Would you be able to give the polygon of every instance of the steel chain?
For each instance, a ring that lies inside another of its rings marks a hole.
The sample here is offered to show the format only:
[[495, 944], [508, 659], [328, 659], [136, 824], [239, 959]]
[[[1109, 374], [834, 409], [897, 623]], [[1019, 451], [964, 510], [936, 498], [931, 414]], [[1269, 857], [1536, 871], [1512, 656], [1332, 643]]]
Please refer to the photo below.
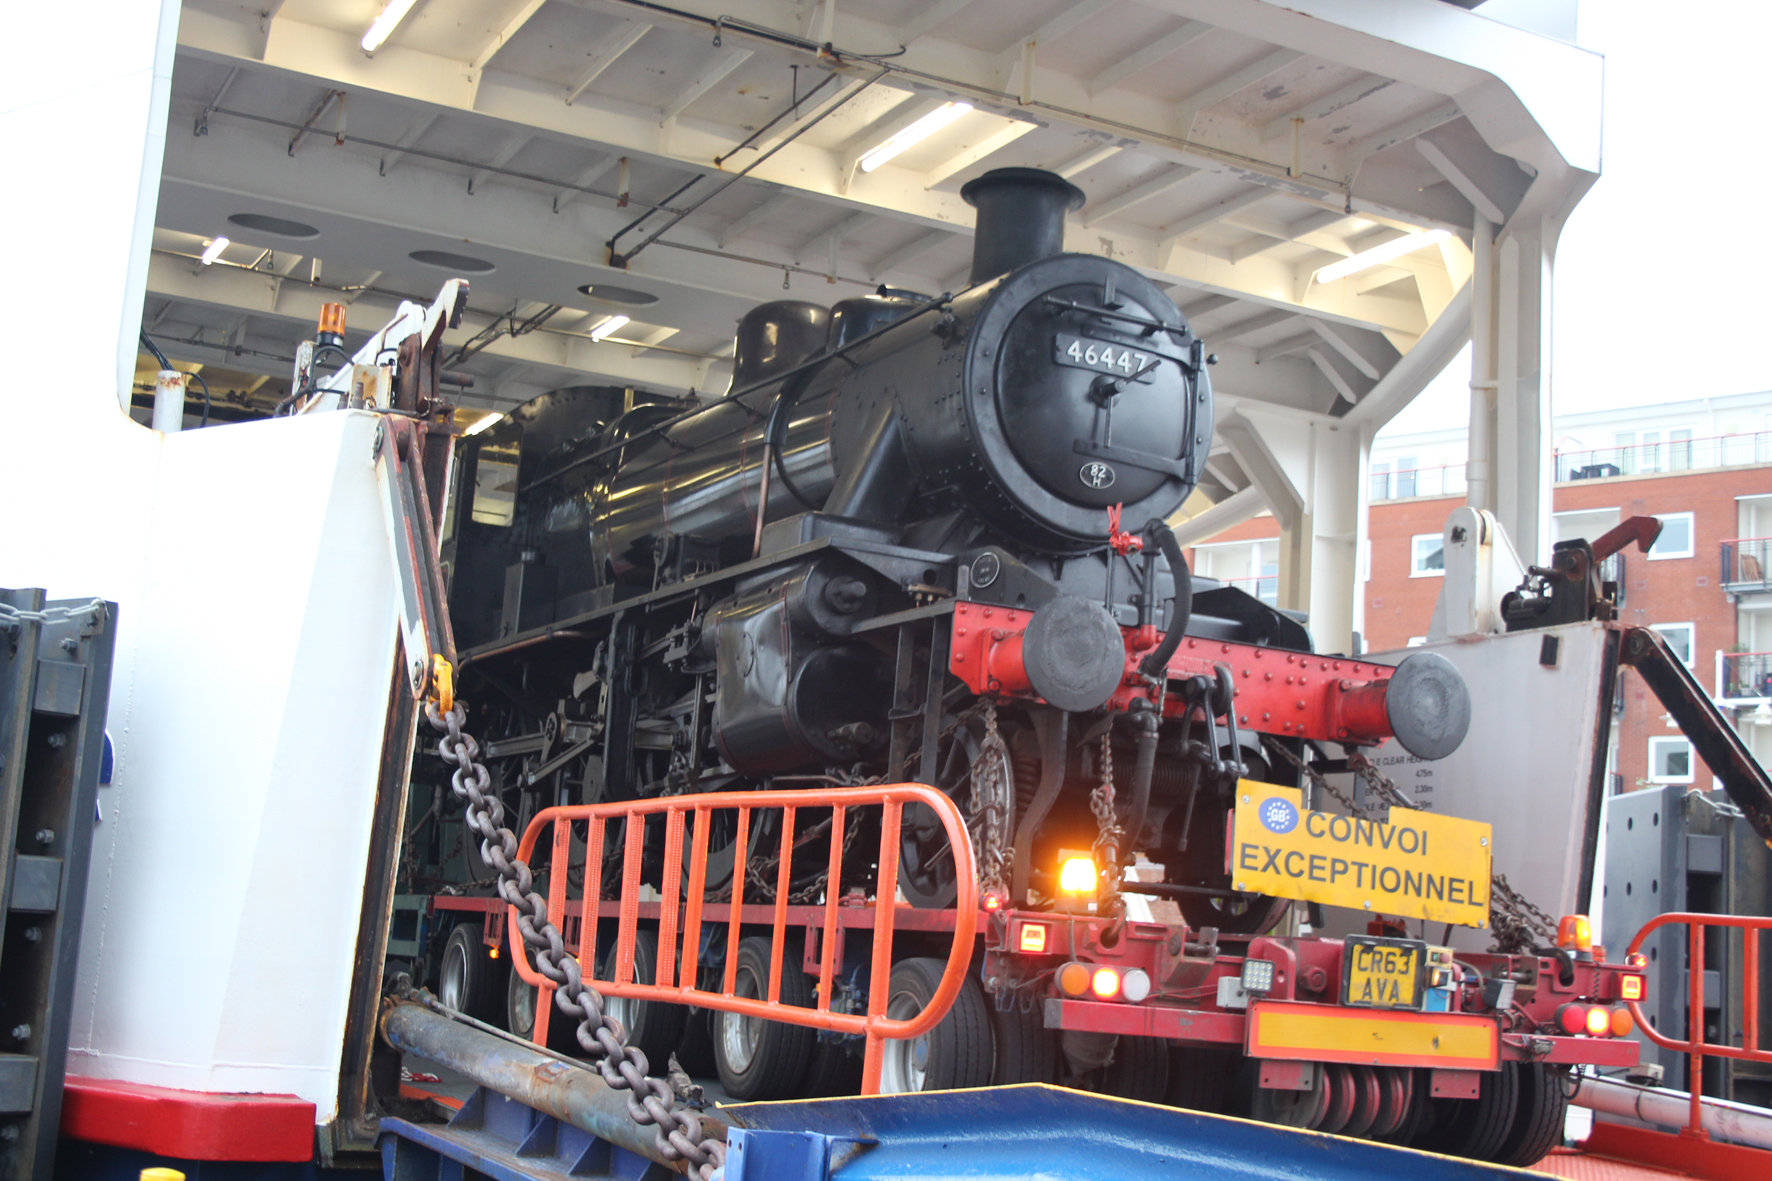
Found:
[[102, 623], [109, 612], [104, 599], [96, 598], [89, 603], [71, 607], [48, 607], [40, 611], [27, 610], [0, 602], [0, 630], [14, 630], [25, 622], [52, 623], [88, 615], [97, 623]]
[[[1554, 920], [1513, 888], [1504, 875], [1492, 870], [1490, 902], [1490, 931], [1495, 942], [1494, 951], [1504, 954], [1530, 954], [1536, 946], [1554, 942], [1556, 927]], [[1342, 804], [1350, 814], [1362, 819], [1375, 820], [1378, 810], [1361, 806], [1337, 789], [1327, 778], [1288, 749], [1271, 738], [1265, 738], [1266, 745], [1304, 773], [1312, 783]], [[1387, 804], [1413, 810], [1423, 810], [1423, 806], [1411, 800], [1362, 753], [1356, 750], [1349, 754], [1349, 766], [1365, 777], [1377, 796]]]
[[649, 1062], [641, 1049], [626, 1044], [622, 1026], [605, 1012], [602, 996], [584, 979], [579, 961], [567, 952], [557, 926], [548, 918], [546, 902], [535, 890], [531, 868], [517, 857], [518, 840], [504, 822], [505, 807], [496, 793], [489, 793], [490, 775], [479, 758], [480, 744], [462, 729], [466, 711], [460, 700], [444, 715], [433, 701], [425, 703], [426, 718], [439, 733], [438, 756], [453, 766], [452, 791], [466, 803], [464, 823], [481, 840], [483, 860], [497, 871], [499, 896], [517, 912], [516, 925], [538, 972], [556, 986], [555, 1003], [562, 1012], [578, 1020], [577, 1041], [609, 1086], [628, 1092], [627, 1113], [638, 1124], [655, 1128], [655, 1147], [669, 1162], [689, 1161], [692, 1177], [705, 1181], [725, 1162], [725, 1141], [703, 1136], [700, 1116], [684, 1107], [666, 1080], [648, 1077]]
[[1102, 737], [1102, 780], [1091, 792], [1090, 807], [1099, 828], [1092, 852], [1103, 884], [1098, 901], [1098, 913], [1107, 913], [1119, 901], [1120, 869], [1118, 862], [1118, 852], [1123, 833], [1117, 817], [1110, 728]]
[[970, 770], [970, 801], [973, 822], [982, 830], [981, 884], [986, 892], [1006, 899], [1013, 855], [1009, 825], [1014, 808], [1014, 772], [1008, 749], [998, 729], [995, 702], [987, 699], [984, 711], [985, 733], [980, 745], [980, 751]]

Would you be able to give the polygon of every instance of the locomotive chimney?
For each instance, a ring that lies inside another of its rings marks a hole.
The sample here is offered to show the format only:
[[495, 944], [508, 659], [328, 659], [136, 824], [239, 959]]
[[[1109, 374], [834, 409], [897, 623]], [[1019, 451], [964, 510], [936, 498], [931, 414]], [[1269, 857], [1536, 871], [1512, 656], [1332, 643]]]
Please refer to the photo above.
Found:
[[1055, 173], [1033, 168], [1012, 167], [992, 170], [963, 185], [960, 196], [977, 209], [970, 286], [1063, 251], [1065, 214], [1082, 206], [1085, 196], [1081, 190]]

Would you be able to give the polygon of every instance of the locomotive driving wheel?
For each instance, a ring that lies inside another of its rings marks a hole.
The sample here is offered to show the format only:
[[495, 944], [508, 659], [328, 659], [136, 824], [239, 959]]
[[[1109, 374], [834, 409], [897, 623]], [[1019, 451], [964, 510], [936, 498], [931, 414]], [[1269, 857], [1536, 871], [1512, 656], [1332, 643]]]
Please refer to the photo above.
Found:
[[[932, 809], [913, 803], [904, 809], [900, 832], [899, 885], [905, 899], [920, 909], [941, 909], [952, 905], [957, 893], [952, 852], [945, 830]], [[937, 748], [936, 772], [933, 785], [956, 801], [968, 818], [983, 875], [986, 871], [983, 827], [988, 818], [973, 813], [972, 772], [984, 753], [988, 726], [983, 714], [948, 720]], [[1011, 813], [1019, 811], [1019, 800], [1030, 792], [1037, 773], [1028, 756], [1010, 754], [1008, 770], [1013, 780], [1008, 790]], [[1002, 723], [1002, 737], [1012, 752], [1017, 745], [1015, 739], [1022, 728], [1011, 718]], [[1005, 829], [1012, 832], [1014, 817], [1005, 818]]]

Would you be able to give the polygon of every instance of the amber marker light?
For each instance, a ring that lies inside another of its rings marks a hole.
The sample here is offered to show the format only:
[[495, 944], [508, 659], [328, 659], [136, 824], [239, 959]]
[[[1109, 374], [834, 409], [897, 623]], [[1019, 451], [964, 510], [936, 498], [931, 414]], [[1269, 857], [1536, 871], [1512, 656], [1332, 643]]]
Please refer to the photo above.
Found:
[[1093, 893], [1096, 888], [1097, 880], [1096, 869], [1092, 858], [1085, 856], [1066, 855], [1061, 853], [1061, 864], [1059, 880], [1059, 889], [1061, 893], [1077, 895]]
[[1084, 994], [1090, 987], [1091, 973], [1087, 965], [1071, 961], [1060, 968], [1056, 977], [1059, 990], [1067, 996], [1078, 997]]
[[1629, 1036], [1634, 1030], [1634, 1022], [1628, 1009], [1621, 1008], [1610, 1012], [1610, 1031], [1612, 1036], [1620, 1038]]

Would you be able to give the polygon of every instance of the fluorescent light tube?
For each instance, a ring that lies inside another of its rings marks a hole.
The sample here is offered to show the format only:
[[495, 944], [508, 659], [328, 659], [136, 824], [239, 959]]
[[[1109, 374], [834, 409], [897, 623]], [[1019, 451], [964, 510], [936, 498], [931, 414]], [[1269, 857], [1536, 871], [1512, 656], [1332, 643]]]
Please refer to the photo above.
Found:
[[1367, 269], [1449, 238], [1451, 234], [1442, 228], [1404, 236], [1341, 260], [1317, 271], [1314, 276], [1317, 282], [1327, 283]]
[[215, 262], [230, 244], [230, 240], [225, 237], [217, 237], [210, 242], [201, 255], [201, 261], [203, 265], [209, 265]]
[[589, 338], [593, 341], [600, 342], [630, 322], [630, 317], [618, 314], [608, 317], [591, 330]]
[[472, 436], [488, 429], [507, 417], [501, 413], [491, 413], [473, 423], [463, 431], [464, 436]]
[[415, 5], [416, 0], [389, 0], [362, 37], [361, 46], [366, 53], [372, 53], [381, 45]]
[[948, 102], [887, 139], [864, 155], [859, 162], [861, 171], [870, 173], [885, 163], [958, 119], [973, 109], [972, 104], [961, 102]]

